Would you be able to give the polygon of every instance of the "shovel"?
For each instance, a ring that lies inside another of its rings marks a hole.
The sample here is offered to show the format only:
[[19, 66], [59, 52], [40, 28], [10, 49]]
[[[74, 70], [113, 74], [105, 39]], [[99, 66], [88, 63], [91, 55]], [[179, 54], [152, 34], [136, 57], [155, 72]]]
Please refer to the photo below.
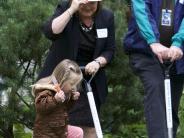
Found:
[[173, 126], [172, 111], [172, 102], [171, 91], [170, 76], [169, 72], [171, 67], [174, 64], [169, 61], [165, 61], [163, 64], [164, 72], [165, 76], [164, 77], [165, 95], [165, 99], [166, 113], [167, 128], [168, 130], [168, 138], [173, 138]]
[[[101, 127], [97, 111], [95, 102], [91, 86], [91, 82], [94, 77], [96, 73], [92, 75], [91, 75], [90, 79], [88, 81], [84, 79], [84, 82], [86, 86], [86, 90], [88, 99], [91, 112], [95, 128], [96, 132], [98, 138], [103, 138], [102, 130]], [[81, 66], [80, 68], [83, 72], [85, 69], [85, 67]]]

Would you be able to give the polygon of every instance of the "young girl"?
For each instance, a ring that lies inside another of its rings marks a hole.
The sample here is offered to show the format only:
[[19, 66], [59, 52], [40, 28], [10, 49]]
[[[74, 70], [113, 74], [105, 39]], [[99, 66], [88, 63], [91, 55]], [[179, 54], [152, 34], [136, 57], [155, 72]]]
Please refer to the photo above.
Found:
[[33, 134], [33, 138], [83, 138], [83, 132], [81, 128], [73, 126], [68, 125], [68, 111], [71, 106], [73, 102], [79, 98], [80, 94], [79, 92], [76, 92], [77, 85], [79, 84], [82, 79], [82, 73], [78, 65], [74, 62], [66, 59], [59, 63], [56, 67], [51, 75], [45, 78], [40, 79], [37, 83], [33, 85], [33, 91], [32, 91], [35, 96], [36, 119], [35, 121]]

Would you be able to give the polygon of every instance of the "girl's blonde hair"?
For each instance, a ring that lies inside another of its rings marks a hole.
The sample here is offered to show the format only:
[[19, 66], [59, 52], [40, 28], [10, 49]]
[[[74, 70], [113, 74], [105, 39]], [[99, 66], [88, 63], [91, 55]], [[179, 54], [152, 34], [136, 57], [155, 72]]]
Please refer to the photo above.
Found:
[[32, 89], [32, 94], [35, 95], [40, 91], [45, 89], [49, 89], [55, 91], [55, 89], [53, 83], [53, 78], [54, 76], [60, 86], [63, 87], [63, 85], [67, 80], [71, 79], [71, 74], [73, 73], [77, 75], [79, 81], [79, 85], [83, 77], [82, 72], [80, 68], [74, 61], [68, 59], [64, 59], [66, 60], [61, 61], [55, 68], [53, 72], [50, 76], [43, 78], [38, 81], [33, 85], [31, 85]]
[[58, 82], [58, 83], [61, 87], [65, 81], [66, 82], [69, 78], [70, 79], [71, 72], [72, 73], [74, 73], [79, 76], [79, 80], [83, 79], [82, 78], [82, 73], [80, 68], [74, 61], [67, 59], [65, 59], [56, 66], [51, 76], [51, 79], [53, 75], [54, 76]]

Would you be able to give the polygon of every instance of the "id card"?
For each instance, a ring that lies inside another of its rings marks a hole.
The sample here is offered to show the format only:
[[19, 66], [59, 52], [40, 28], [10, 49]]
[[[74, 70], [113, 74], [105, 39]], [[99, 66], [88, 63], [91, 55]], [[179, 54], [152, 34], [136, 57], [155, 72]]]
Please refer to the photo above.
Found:
[[179, 0], [180, 5], [181, 4], [184, 4], [184, 0]]
[[107, 28], [103, 28], [105, 29], [97, 29], [97, 37], [100, 38], [107, 38], [108, 36], [108, 32]]
[[171, 21], [172, 17], [172, 10], [170, 10], [162, 9], [162, 13], [161, 24], [163, 26], [171, 26], [172, 20]]

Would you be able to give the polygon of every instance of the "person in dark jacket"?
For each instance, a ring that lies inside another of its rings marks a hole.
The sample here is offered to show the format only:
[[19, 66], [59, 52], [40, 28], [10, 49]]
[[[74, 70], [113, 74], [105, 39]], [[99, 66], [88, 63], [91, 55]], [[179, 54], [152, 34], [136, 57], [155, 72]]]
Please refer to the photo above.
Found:
[[72, 126], [68, 124], [68, 112], [74, 103], [74, 101], [78, 99], [81, 93], [77, 92], [77, 86], [81, 81], [83, 77], [82, 78], [82, 73], [78, 65], [74, 62], [70, 60], [66, 59], [65, 59], [58, 64], [51, 75], [46, 77], [39, 80], [33, 85], [32, 86], [32, 92], [35, 97], [36, 118], [35, 120], [33, 132], [33, 138], [83, 138], [83, 131], [80, 127]]
[[[105, 72], [105, 68], [108, 63], [112, 60], [114, 54], [115, 48], [115, 38], [114, 17], [113, 13], [109, 10], [102, 7], [100, 0], [71, 0], [67, 1], [64, 1], [58, 4], [54, 14], [44, 25], [43, 31], [46, 37], [52, 40], [52, 45], [49, 52], [44, 65], [43, 69], [39, 75], [39, 78], [42, 78], [51, 74], [52, 71], [57, 64], [57, 63], [66, 58], [76, 61], [80, 66], [85, 66], [85, 73], [84, 78], [88, 80], [89, 75], [96, 73], [91, 85], [95, 100], [98, 112], [100, 111], [101, 104], [104, 103], [107, 95], [107, 85]], [[84, 131], [84, 137], [90, 138], [96, 137], [94, 126], [90, 109], [85, 90], [84, 86], [81, 91], [81, 95], [79, 99], [74, 106], [69, 115], [70, 124], [75, 125], [81, 126]]]
[[184, 81], [184, 59], [183, 55], [184, 47], [184, 0], [167, 1], [169, 0], [132, 0], [132, 5], [131, 9], [132, 11], [128, 26], [128, 31], [125, 37], [124, 42], [124, 47], [125, 51], [129, 56], [130, 61], [130, 65], [135, 73], [139, 76], [143, 84], [145, 92], [144, 101], [144, 107], [146, 122], [148, 133], [149, 138], [167, 138], [167, 133], [166, 114], [165, 110], [164, 87], [164, 80], [163, 65], [166, 60], [168, 60], [173, 63], [173, 65], [170, 71], [171, 81], [172, 104], [173, 122], [173, 134], [174, 138], [176, 137], [176, 134], [179, 123], [178, 112], [179, 103], [182, 93]]

